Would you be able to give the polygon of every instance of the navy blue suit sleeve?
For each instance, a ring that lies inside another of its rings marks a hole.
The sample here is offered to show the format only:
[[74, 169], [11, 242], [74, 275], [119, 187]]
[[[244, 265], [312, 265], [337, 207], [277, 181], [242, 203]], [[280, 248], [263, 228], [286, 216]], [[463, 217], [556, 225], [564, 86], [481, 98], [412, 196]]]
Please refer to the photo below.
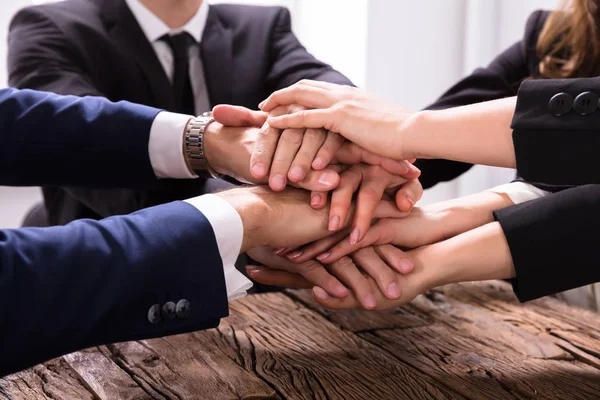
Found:
[[277, 22], [273, 28], [271, 44], [273, 63], [267, 77], [267, 83], [274, 91], [288, 87], [303, 79], [309, 79], [345, 85], [352, 85], [351, 81], [343, 75], [335, 70], [329, 65], [320, 61], [310, 54], [300, 42], [292, 31], [291, 24], [291, 16], [289, 10], [281, 7]]
[[61, 96], [54, 94], [29, 90], [0, 89], [0, 184], [14, 186], [53, 185], [75, 185], [99, 187], [113, 187], [146, 185], [157, 181], [149, 159], [148, 146], [150, 129], [159, 110], [126, 102], [113, 103], [101, 97], [87, 97]]
[[[157, 337], [215, 327], [229, 313], [222, 263], [211, 225], [201, 212], [185, 202], [175, 202], [148, 209], [123, 217], [114, 217], [100, 221], [80, 220], [62, 227], [21, 229], [0, 231], [0, 356], [0, 376], [19, 370], [72, 351], [100, 344]], [[190, 302], [189, 317], [167, 319], [155, 324], [149, 323], [148, 312], [154, 304], [176, 303], [184, 299]]]

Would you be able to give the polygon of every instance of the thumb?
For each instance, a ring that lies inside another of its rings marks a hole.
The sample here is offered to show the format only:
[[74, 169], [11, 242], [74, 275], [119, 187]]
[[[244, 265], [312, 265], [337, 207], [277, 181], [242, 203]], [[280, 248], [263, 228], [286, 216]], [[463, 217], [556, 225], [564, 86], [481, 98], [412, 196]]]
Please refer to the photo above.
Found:
[[247, 126], [254, 127], [259, 127], [263, 126], [267, 118], [267, 114], [261, 111], [254, 111], [244, 107], [232, 105], [219, 105], [213, 108], [213, 116], [216, 121], [226, 126], [239, 127], [243, 127]]

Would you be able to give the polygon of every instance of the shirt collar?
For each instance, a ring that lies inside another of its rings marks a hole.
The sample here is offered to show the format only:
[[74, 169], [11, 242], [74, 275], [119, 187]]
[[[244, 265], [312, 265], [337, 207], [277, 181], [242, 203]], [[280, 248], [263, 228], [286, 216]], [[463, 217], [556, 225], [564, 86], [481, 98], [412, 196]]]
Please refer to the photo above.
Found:
[[209, 10], [209, 6], [207, 1], [203, 1], [199, 9], [193, 17], [182, 27], [178, 29], [171, 29], [159, 18], [138, 0], [125, 0], [128, 6], [135, 17], [148, 40], [152, 43], [158, 40], [163, 36], [167, 34], [174, 34], [182, 32], [188, 32], [199, 44], [208, 18]]

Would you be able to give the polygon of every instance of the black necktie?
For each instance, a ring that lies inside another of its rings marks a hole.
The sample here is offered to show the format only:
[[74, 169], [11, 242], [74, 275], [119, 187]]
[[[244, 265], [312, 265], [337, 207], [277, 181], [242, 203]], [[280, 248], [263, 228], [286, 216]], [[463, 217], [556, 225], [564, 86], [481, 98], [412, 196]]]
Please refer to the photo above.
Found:
[[192, 89], [189, 71], [189, 48], [196, 42], [186, 31], [175, 35], [166, 35], [160, 38], [164, 41], [171, 47], [173, 53], [174, 63], [172, 88], [175, 101], [175, 112], [191, 115], [195, 115], [194, 95]]

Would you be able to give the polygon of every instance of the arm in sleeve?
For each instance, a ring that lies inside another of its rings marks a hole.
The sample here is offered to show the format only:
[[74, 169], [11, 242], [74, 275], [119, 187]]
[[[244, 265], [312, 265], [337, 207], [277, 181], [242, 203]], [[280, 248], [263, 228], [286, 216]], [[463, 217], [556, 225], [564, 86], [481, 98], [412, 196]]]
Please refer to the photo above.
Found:
[[112, 103], [103, 98], [95, 97], [80, 98], [72, 96], [61, 96], [49, 93], [26, 90], [5, 89], [0, 91], [0, 141], [0, 184], [16, 186], [49, 185], [84, 185], [102, 187], [134, 186], [154, 183], [156, 179], [149, 157], [148, 148], [150, 130], [159, 110], [126, 102]]
[[[516, 110], [512, 125], [517, 168], [520, 176], [527, 181], [552, 191], [556, 191], [575, 186], [600, 183], [600, 159], [597, 154], [600, 147], [600, 113], [595, 106], [594, 111], [587, 115], [582, 115], [574, 110], [576, 99], [581, 93], [590, 92], [593, 99], [597, 99], [600, 92], [600, 78], [580, 78], [576, 79], [546, 80], [530, 80], [523, 83], [518, 94]], [[552, 106], [557, 104], [553, 97], [561, 93], [565, 95], [564, 114], [556, 115]]]
[[[86, 72], [85, 62], [77, 49], [73, 46], [68, 38], [44, 12], [40, 7], [28, 7], [19, 12], [11, 22], [8, 41], [8, 68], [10, 85], [17, 88], [25, 88], [48, 91], [60, 94], [82, 96], [105, 96], [95, 84], [95, 79]], [[175, 161], [173, 165], [165, 165], [160, 156], [151, 160], [155, 174], [150, 181], [141, 180], [119, 185], [118, 174], [113, 175], [115, 181], [102, 186], [113, 189], [93, 190], [77, 182], [56, 182], [61, 186], [71, 186], [68, 190], [68, 195], [72, 196], [101, 216], [121, 215], [165, 202], [155, 177], [187, 178], [192, 177], [182, 167], [183, 161]], [[120, 157], [128, 157], [131, 144], [136, 138], [129, 133], [127, 125], [121, 125], [114, 135], [107, 131], [101, 141], [102, 144], [120, 146]], [[95, 167], [111, 170], [116, 170], [121, 174], [128, 174], [127, 170], [118, 164], [113, 164], [113, 157], [105, 157]], [[158, 148], [166, 149], [159, 144], [164, 136], [154, 134], [150, 136], [160, 138], [150, 142], [159, 143]], [[144, 144], [147, 159], [149, 142], [147, 138], [135, 145]], [[87, 174], [86, 169], [71, 165], [69, 168], [79, 169], [81, 174]], [[133, 165], [140, 160], [131, 159], [128, 167], [140, 168]], [[85, 153], [79, 152], [81, 158], [86, 157]], [[87, 130], [81, 130], [81, 134], [86, 134]], [[157, 158], [159, 163], [154, 165]], [[162, 114], [158, 117], [165, 118]], [[100, 137], [95, 138], [100, 142]]]
[[[527, 65], [532, 61], [526, 56], [534, 51], [528, 47], [534, 45], [537, 41], [537, 36], [547, 16], [547, 12], [537, 11], [530, 16], [527, 23], [523, 40], [514, 44], [495, 59], [485, 68], [476, 69], [472, 74], [463, 79], [447, 91], [434, 103], [426, 108], [430, 110], [439, 110], [516, 96], [518, 88], [522, 81], [530, 75], [529, 70], [537, 67]], [[437, 159], [426, 160], [421, 158], [416, 164], [422, 171], [420, 180], [424, 188], [429, 188], [440, 182], [449, 181], [454, 179], [471, 168], [473, 164]]]
[[291, 26], [291, 16], [289, 11], [285, 8], [281, 8], [272, 32], [271, 47], [273, 63], [267, 77], [267, 86], [274, 91], [290, 86], [303, 79], [308, 79], [328, 82], [343, 85], [353, 85], [348, 79], [329, 65], [318, 60], [307, 51], [292, 31]]
[[[186, 202], [174, 202], [138, 212], [128, 216], [114, 217], [100, 221], [80, 220], [62, 227], [17, 229], [0, 231], [0, 351], [0, 376], [19, 370], [69, 352], [101, 344], [165, 336], [215, 327], [228, 313], [226, 288], [219, 248], [212, 226], [203, 214]], [[167, 303], [175, 307], [176, 314], [166, 312]]]
[[494, 217], [501, 225], [509, 245], [516, 273], [513, 286], [520, 301], [527, 301], [600, 281], [600, 267], [597, 261], [596, 247], [600, 230], [600, 185], [587, 185], [566, 190], [538, 199], [500, 210], [494, 212]]

